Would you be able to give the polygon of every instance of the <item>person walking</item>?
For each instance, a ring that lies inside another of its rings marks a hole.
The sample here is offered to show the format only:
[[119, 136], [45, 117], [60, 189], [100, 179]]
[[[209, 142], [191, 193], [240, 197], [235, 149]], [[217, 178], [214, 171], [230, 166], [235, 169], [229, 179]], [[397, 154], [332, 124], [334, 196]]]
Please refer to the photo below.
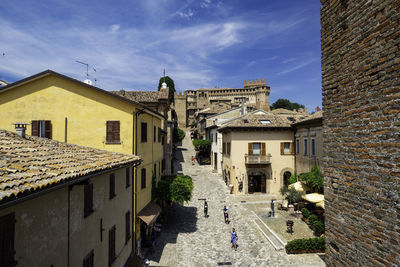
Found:
[[225, 205], [223, 211], [224, 215], [224, 219], [226, 224], [229, 224], [229, 219], [228, 210]]
[[275, 217], [274, 206], [274, 199], [272, 199], [271, 202], [271, 217]]
[[235, 251], [237, 250], [237, 246], [238, 236], [235, 230], [235, 228], [232, 228], [231, 237], [232, 248], [236, 249], [235, 250]]
[[204, 217], [208, 217], [208, 204], [206, 200], [204, 203]]
[[193, 166], [195, 164], [195, 160], [193, 155], [191, 158], [191, 162]]

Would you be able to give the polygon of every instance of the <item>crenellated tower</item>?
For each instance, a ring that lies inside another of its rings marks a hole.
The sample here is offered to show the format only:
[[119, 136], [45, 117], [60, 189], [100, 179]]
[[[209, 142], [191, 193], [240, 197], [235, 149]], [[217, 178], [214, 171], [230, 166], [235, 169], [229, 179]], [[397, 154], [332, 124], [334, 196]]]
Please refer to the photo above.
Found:
[[255, 90], [256, 100], [256, 105], [257, 109], [262, 109], [268, 111], [270, 111], [269, 98], [270, 91], [270, 87], [266, 85], [266, 79], [262, 80], [261, 78], [259, 82], [256, 78], [256, 80], [249, 81], [251, 80], [246, 81], [245, 79], [244, 84], [244, 88], [247, 89], [253, 89]]

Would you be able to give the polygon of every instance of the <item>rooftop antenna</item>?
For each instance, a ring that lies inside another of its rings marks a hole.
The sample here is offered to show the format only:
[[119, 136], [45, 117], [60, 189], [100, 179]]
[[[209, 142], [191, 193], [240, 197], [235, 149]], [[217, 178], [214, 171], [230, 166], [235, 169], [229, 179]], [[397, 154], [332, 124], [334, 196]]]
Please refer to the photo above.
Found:
[[164, 76], [163, 77], [164, 81], [163, 81], [165, 84], [165, 67], [164, 70]]
[[[95, 86], [97, 86], [97, 79], [95, 76], [94, 80], [95, 82]], [[93, 67], [92, 66], [93, 71], [97, 73], [97, 70]]]
[[86, 63], [80, 61], [76, 61], [77, 63], [82, 64], [86, 66], [86, 75], [87, 79], [89, 79], [89, 75], [88, 71], [89, 65], [90, 64]]

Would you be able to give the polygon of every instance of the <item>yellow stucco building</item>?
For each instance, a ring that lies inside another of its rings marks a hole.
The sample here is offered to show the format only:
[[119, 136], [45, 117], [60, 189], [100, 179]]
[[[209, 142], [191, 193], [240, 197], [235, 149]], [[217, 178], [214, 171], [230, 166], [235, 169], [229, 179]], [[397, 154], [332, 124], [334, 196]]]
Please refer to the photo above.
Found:
[[0, 128], [7, 130], [14, 131], [13, 123], [20, 122], [28, 123], [27, 134], [41, 137], [45, 137], [59, 141], [116, 152], [138, 155], [142, 160], [142, 164], [135, 169], [134, 190], [134, 204], [135, 208], [133, 216], [134, 224], [133, 231], [136, 235], [137, 240], [140, 236], [140, 223], [135, 216], [151, 204], [151, 197], [152, 177], [160, 178], [162, 172], [161, 167], [163, 158], [161, 136], [161, 121], [164, 117], [160, 114], [139, 103], [122, 97], [88, 84], [50, 70], [45, 71], [8, 85], [0, 89]]

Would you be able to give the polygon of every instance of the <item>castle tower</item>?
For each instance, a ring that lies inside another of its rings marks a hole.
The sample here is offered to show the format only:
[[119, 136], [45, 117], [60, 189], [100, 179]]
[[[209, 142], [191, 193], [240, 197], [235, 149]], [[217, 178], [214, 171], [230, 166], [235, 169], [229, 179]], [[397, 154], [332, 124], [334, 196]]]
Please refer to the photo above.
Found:
[[186, 128], [187, 120], [186, 112], [187, 108], [186, 93], [179, 92], [179, 94], [176, 93], [178, 92], [174, 92], [175, 111], [176, 111], [178, 119], [178, 127], [181, 128]]
[[257, 79], [254, 81], [244, 81], [244, 88], [248, 89], [253, 88], [255, 89], [256, 99], [256, 108], [259, 109], [270, 111], [269, 98], [270, 91], [270, 87], [266, 85], [266, 79], [262, 80], [261, 78], [259, 82]]

